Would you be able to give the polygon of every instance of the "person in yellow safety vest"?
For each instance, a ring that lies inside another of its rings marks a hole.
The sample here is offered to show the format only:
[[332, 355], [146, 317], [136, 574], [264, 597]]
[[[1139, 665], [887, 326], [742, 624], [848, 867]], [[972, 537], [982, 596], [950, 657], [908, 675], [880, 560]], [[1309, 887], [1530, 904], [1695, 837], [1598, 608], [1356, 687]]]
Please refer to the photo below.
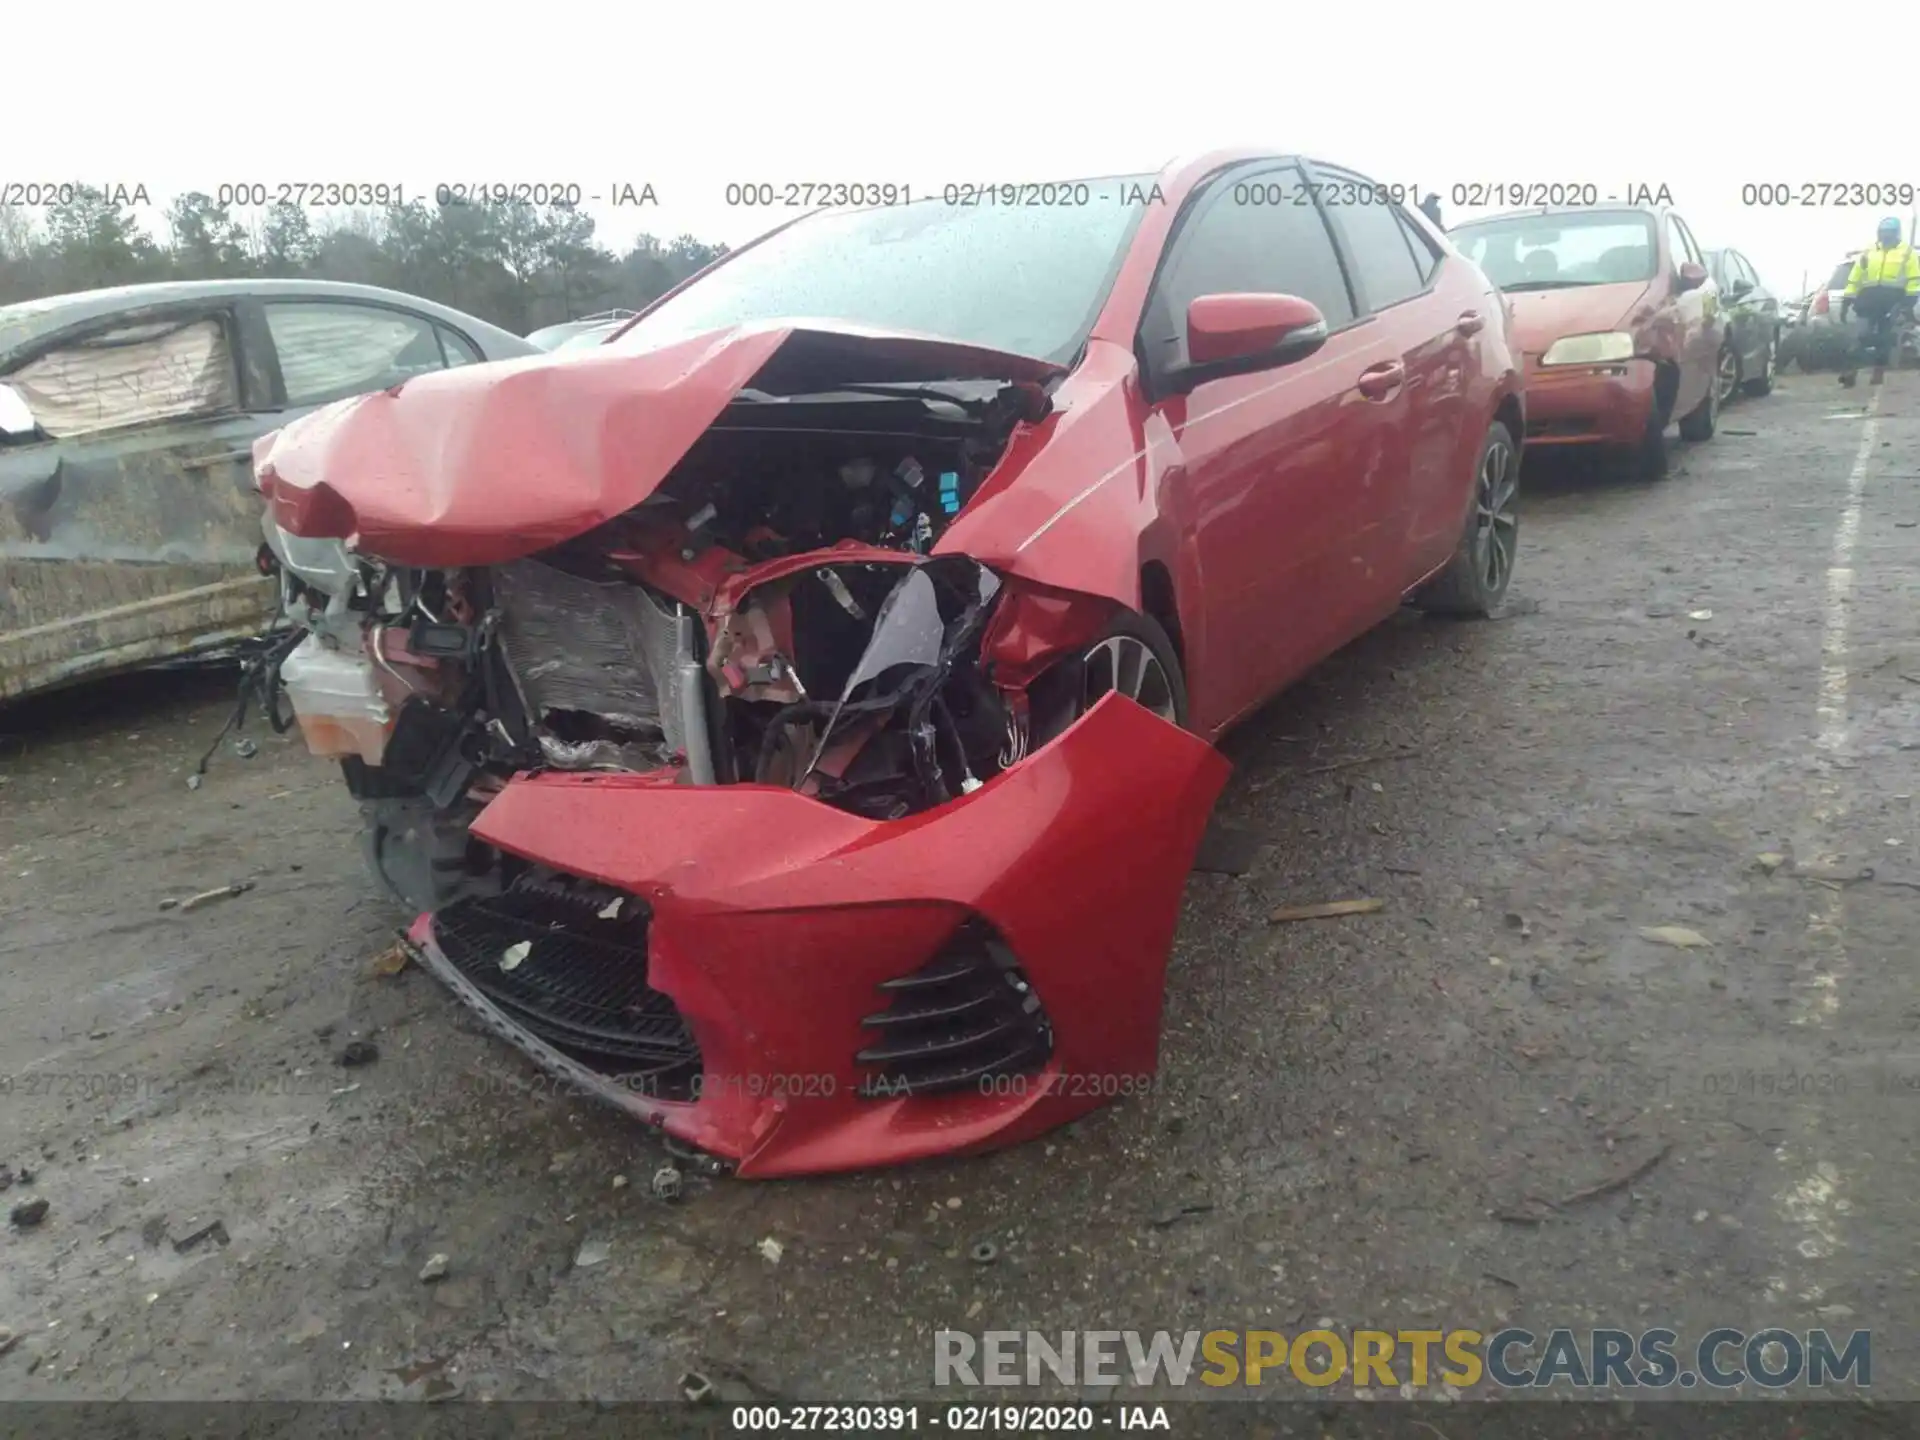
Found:
[[[1841, 303], [1841, 320], [1845, 324], [1850, 309], [1858, 312], [1867, 325], [1863, 341], [1875, 361], [1871, 384], [1882, 385], [1893, 342], [1895, 317], [1903, 312], [1911, 318], [1920, 295], [1920, 257], [1911, 245], [1903, 243], [1899, 219], [1890, 216], [1879, 223], [1875, 247], [1858, 255], [1848, 276]], [[1838, 376], [1841, 385], [1851, 387], [1857, 380], [1857, 355], [1850, 354], [1846, 369]]]

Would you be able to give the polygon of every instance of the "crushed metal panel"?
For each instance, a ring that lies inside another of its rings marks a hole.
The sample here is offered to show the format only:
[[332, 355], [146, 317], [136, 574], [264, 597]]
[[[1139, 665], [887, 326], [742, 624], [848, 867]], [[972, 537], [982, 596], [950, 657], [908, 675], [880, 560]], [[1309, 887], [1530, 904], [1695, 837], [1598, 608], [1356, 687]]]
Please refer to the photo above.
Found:
[[[684, 748], [675, 653], [675, 617], [630, 582], [594, 582], [532, 559], [496, 567], [491, 576], [505, 622], [502, 633], [509, 659], [539, 722], [557, 711], [583, 711], [662, 742], [653, 764]], [[565, 758], [548, 749], [556, 764]]]

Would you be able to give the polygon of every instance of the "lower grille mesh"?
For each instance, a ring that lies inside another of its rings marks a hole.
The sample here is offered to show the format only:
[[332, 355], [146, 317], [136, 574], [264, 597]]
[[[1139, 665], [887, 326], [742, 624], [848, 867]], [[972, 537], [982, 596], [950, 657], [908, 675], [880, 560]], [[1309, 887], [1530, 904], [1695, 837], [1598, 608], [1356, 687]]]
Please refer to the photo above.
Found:
[[995, 1077], [1030, 1074], [1042, 1067], [1052, 1054], [1052, 1029], [1046, 1012], [1009, 948], [981, 924], [964, 926], [931, 962], [914, 973], [881, 983], [887, 1007], [862, 1022], [879, 1037], [856, 1055], [856, 1061], [870, 1070], [860, 1092], [869, 1099], [985, 1089]]
[[522, 881], [504, 894], [462, 900], [434, 914], [434, 937], [449, 961], [510, 1018], [573, 1058], [611, 1075], [649, 1077], [648, 1093], [671, 1099], [691, 1098], [701, 1068], [698, 1046], [670, 998], [647, 986], [647, 909], [639, 898], [566, 876]]

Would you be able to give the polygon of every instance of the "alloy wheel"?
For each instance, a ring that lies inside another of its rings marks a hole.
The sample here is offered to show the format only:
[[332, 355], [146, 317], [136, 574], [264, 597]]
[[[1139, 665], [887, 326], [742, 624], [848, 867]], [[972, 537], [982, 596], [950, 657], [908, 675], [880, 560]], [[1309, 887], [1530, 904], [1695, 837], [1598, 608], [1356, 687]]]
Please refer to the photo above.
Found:
[[1489, 595], [1499, 595], [1512, 572], [1517, 541], [1517, 512], [1518, 468], [1511, 445], [1498, 440], [1488, 448], [1481, 465], [1476, 492], [1476, 527], [1474, 544], [1480, 575]]
[[[1721, 351], [1717, 368], [1716, 383], [1719, 401], [1724, 405], [1733, 395], [1739, 384], [1739, 367], [1736, 355], [1730, 347]], [[1771, 346], [1768, 367], [1771, 371]]]
[[1178, 723], [1172, 686], [1160, 661], [1141, 640], [1125, 634], [1111, 636], [1097, 643], [1083, 655], [1084, 675], [1083, 707], [1087, 710], [1108, 693], [1118, 692], [1171, 723]]

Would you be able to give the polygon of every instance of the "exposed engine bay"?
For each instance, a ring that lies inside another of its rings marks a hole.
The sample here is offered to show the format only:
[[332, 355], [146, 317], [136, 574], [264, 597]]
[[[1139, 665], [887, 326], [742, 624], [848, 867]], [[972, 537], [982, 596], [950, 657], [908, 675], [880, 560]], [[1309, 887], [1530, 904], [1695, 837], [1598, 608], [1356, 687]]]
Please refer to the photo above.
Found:
[[1034, 730], [1025, 690], [1002, 691], [980, 663], [982, 637], [1002, 588], [999, 576], [964, 556], [928, 553], [998, 463], [1016, 426], [1044, 415], [1049, 401], [1036, 387], [993, 380], [843, 387], [827, 394], [783, 396], [743, 390], [645, 502], [580, 537], [526, 558], [483, 568], [420, 570], [335, 554], [325, 565], [270, 525], [268, 537], [289, 615], [309, 632], [280, 674], [312, 748], [339, 757], [358, 796], [423, 795], [444, 811], [524, 770], [670, 771], [677, 783], [781, 785], [869, 819], [897, 819], [969, 792], [1027, 753]]

